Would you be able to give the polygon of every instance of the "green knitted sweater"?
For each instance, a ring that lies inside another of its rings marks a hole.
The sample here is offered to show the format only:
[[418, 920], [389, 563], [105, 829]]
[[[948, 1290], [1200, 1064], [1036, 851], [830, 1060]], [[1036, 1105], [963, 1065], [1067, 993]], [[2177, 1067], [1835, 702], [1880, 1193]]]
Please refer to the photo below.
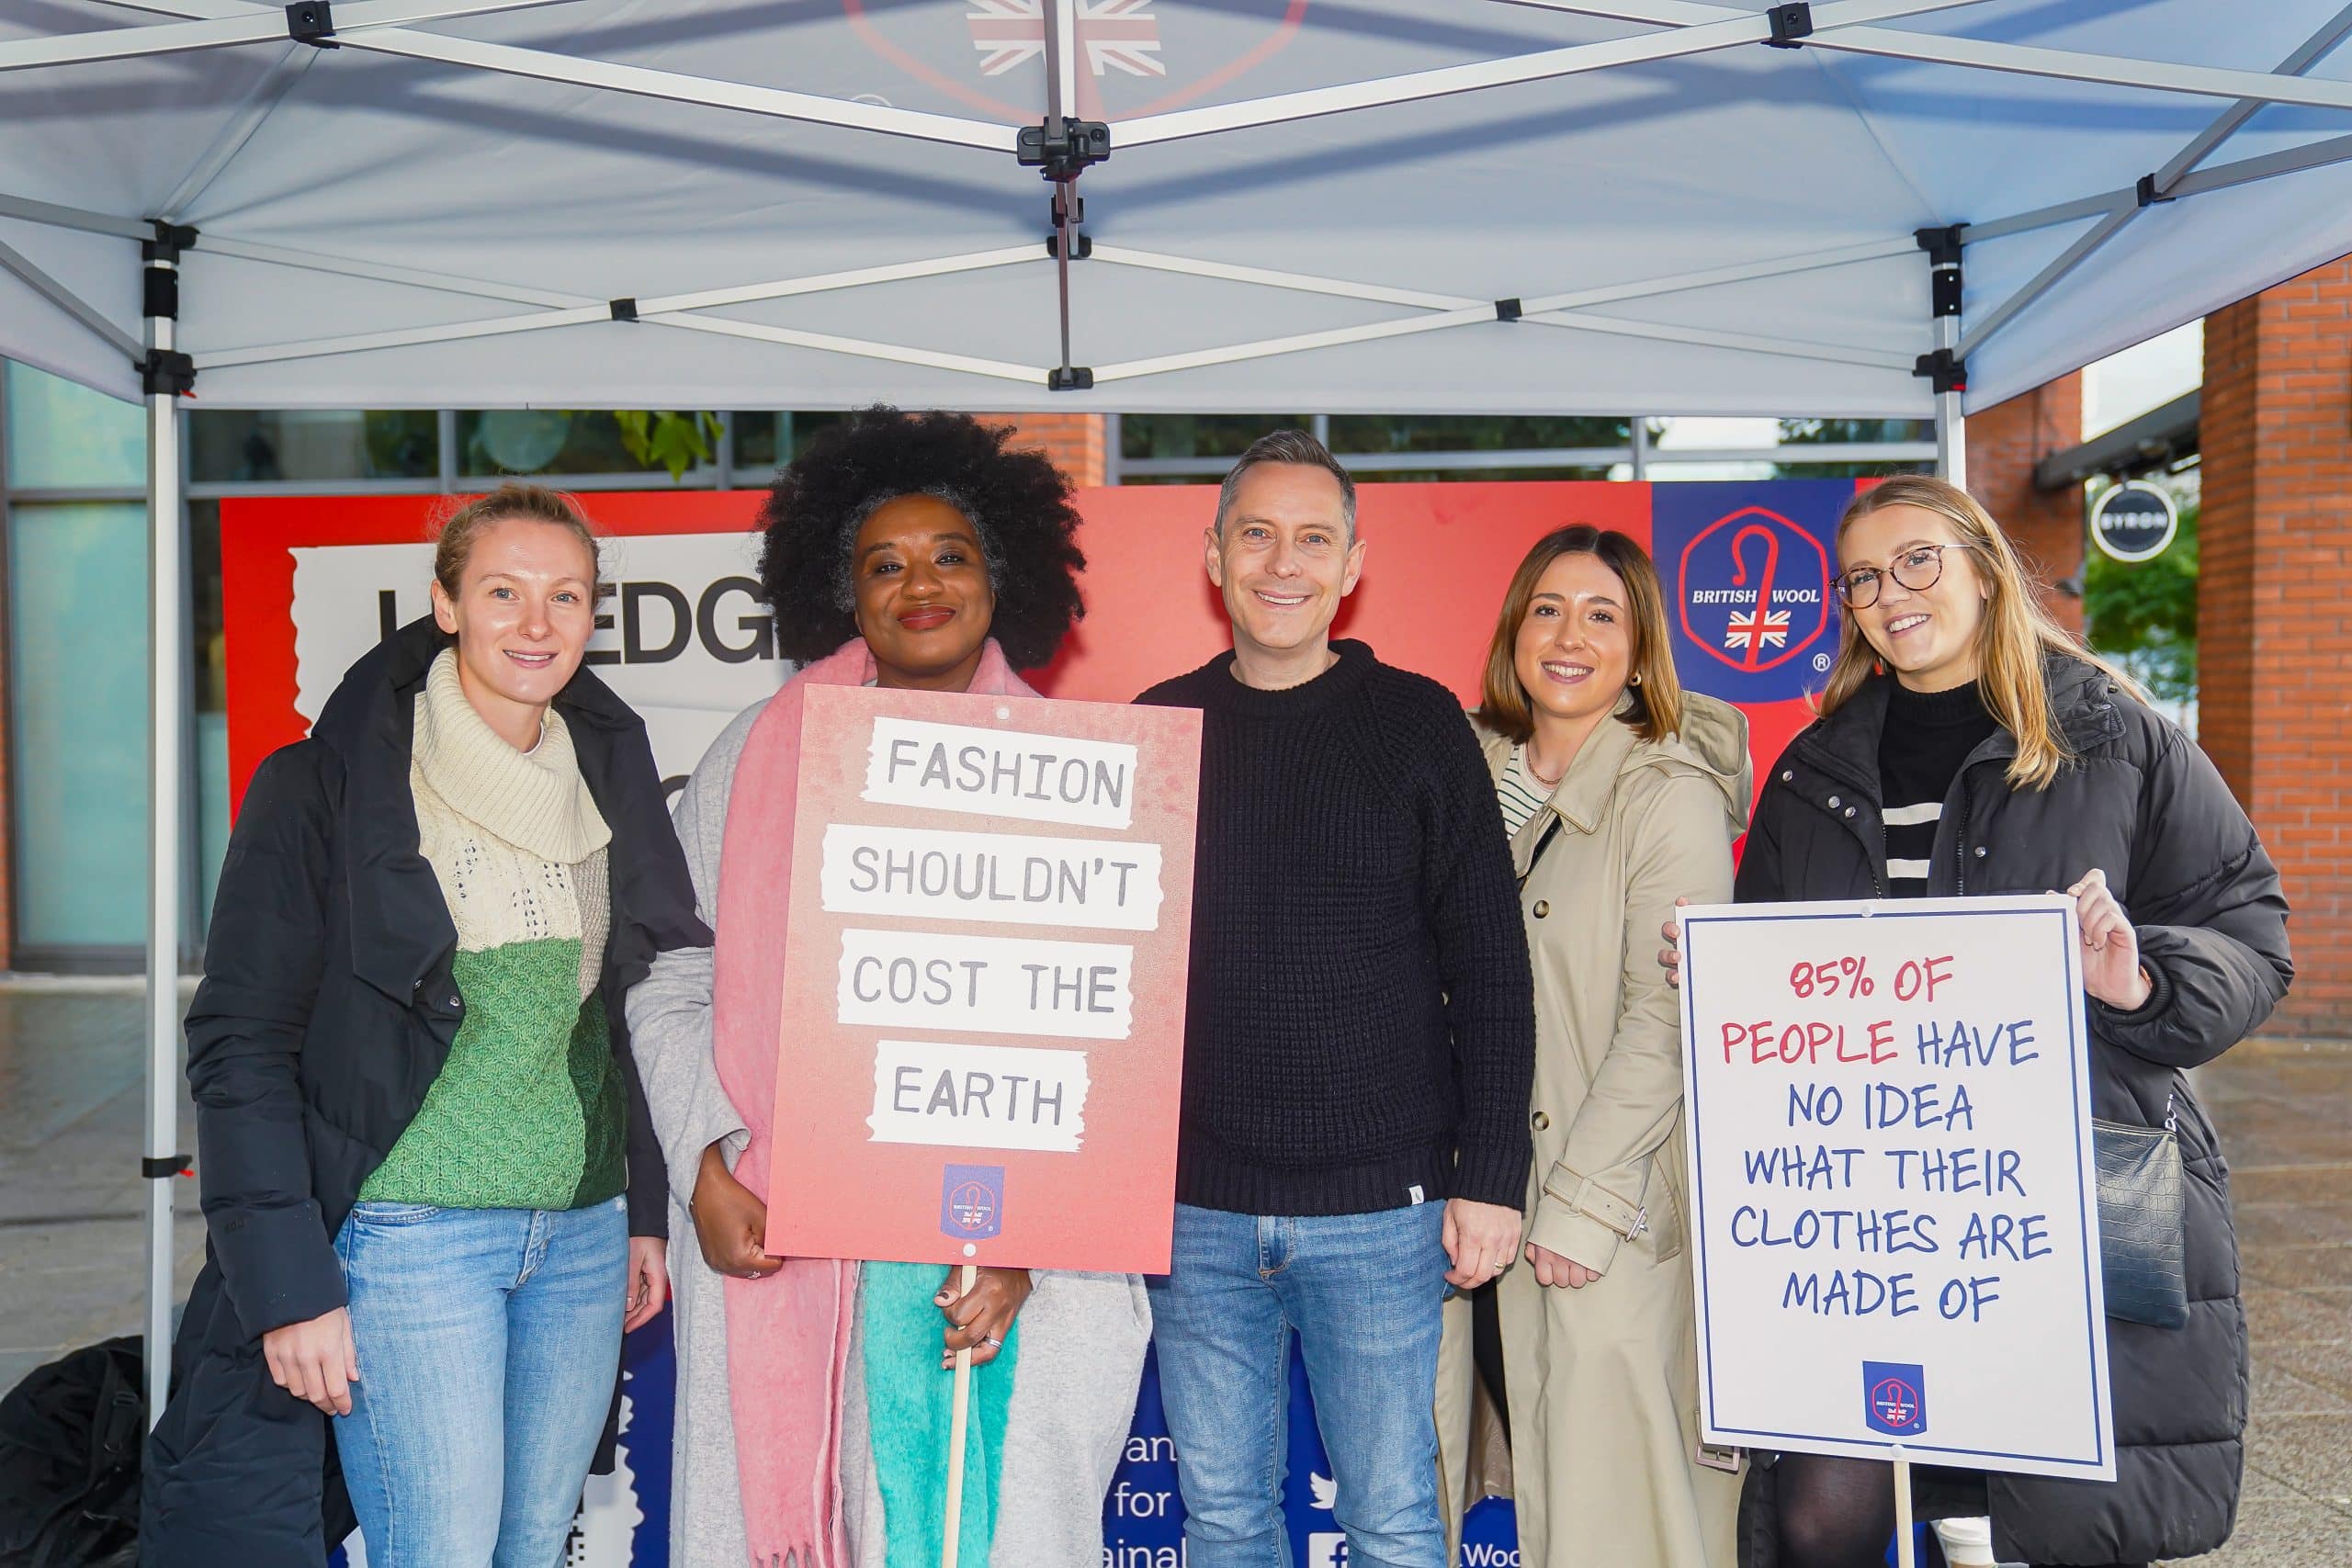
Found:
[[360, 1192], [361, 1199], [462, 1208], [575, 1209], [612, 1199], [626, 1187], [624, 1091], [596, 988], [609, 917], [605, 853], [611, 837], [581, 776], [564, 720], [550, 708], [537, 747], [521, 753], [492, 731], [462, 693], [453, 650], [442, 653], [416, 703], [412, 781], [422, 852], [435, 870], [458, 935], [452, 970], [464, 1007], [449, 1055], [416, 1115]]

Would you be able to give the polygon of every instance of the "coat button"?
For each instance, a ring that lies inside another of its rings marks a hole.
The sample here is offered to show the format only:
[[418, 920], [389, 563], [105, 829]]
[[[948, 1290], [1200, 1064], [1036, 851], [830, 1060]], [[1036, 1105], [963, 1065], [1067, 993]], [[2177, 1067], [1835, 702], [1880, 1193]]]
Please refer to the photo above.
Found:
[[1540, 1132], [1547, 1130], [1550, 1124], [1548, 1114], [1541, 1111], [1535, 1111], [1531, 1117], [1531, 1123], [1534, 1130]]
[[452, 995], [447, 1000], [447, 1006], [453, 1011], [462, 1010], [462, 1000], [459, 997]]
[[1839, 807], [1841, 804], [1840, 798], [1836, 795], [1832, 795], [1827, 798], [1826, 804], [1829, 808], [1836, 809]]
[[1982, 859], [1986, 856], [1987, 852], [1984, 846], [1979, 845], [1973, 852], [1975, 858]]
[[1781, 781], [1785, 783], [1793, 781], [1793, 770], [1784, 770], [1781, 775]]
[[1843, 811], [1844, 818], [1852, 818], [1856, 814], [1856, 808], [1849, 807], [1846, 807]]
[[1547, 917], [1549, 910], [1548, 901], [1539, 899], [1533, 904], [1532, 911], [1534, 917], [1539, 919]]

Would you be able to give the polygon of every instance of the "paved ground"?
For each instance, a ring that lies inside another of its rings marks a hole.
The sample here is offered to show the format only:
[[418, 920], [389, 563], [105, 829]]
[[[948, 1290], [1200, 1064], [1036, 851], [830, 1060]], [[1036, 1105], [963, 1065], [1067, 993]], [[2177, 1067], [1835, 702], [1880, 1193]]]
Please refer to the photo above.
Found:
[[[2352, 1044], [2252, 1042], [2204, 1073], [2199, 1083], [2232, 1158], [2255, 1354], [2254, 1412], [2245, 1498], [2236, 1539], [2198, 1568], [2315, 1568], [2352, 1562]], [[0, 985], [0, 1389], [67, 1348], [140, 1327], [143, 1282], [139, 1153], [141, 1121], [139, 995], [122, 986]], [[183, 1292], [201, 1261], [202, 1236], [191, 1183], [183, 1183], [176, 1264]], [[193, 1149], [192, 1120], [184, 1110], [182, 1149]]]

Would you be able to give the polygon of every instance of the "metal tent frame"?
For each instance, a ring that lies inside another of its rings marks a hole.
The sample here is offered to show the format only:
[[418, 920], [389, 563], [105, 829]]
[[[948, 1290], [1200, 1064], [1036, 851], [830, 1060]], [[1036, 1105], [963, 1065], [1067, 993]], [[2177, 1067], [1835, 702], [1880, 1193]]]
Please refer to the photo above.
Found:
[[[170, 1329], [172, 1178], [187, 1161], [175, 1147], [179, 912], [183, 552], [176, 401], [207, 370], [623, 321], [958, 372], [1057, 392], [1503, 320], [1567, 331], [1735, 347], [1758, 354], [1911, 371], [1932, 384], [1940, 472], [1963, 481], [1966, 361], [2152, 206], [2352, 160], [2352, 133], [2218, 165], [2210, 161], [2260, 108], [2278, 104], [2352, 112], [2352, 84], [2304, 75], [2352, 32], [2349, 4], [2269, 73], [2091, 53], [1888, 28], [1881, 24], [1979, 5], [1983, 0], [1822, 0], [1755, 10], [1693, 0], [1492, 0], [1495, 4], [1641, 24], [1652, 32], [1229, 103], [1096, 122], [1078, 119], [1078, 0], [1044, 0], [1047, 98], [1038, 125], [1016, 127], [453, 37], [422, 24], [564, 4], [567, 0], [336, 0], [282, 6], [254, 0], [101, 0], [163, 21], [0, 43], [0, 72], [260, 45], [311, 45], [288, 51], [154, 214], [110, 214], [0, 194], [0, 216], [140, 244], [146, 333], [137, 342], [67, 283], [2, 243], [0, 265], [138, 367], [148, 409], [153, 648], [147, 1112], [143, 1169], [149, 1178], [148, 1393], [151, 1415], [162, 1409]], [[2219, 114], [2173, 157], [2135, 183], [2029, 211], [1679, 276], [1489, 299], [1095, 243], [1081, 232], [1083, 172], [1121, 150], [1757, 45], [1789, 51], [1818, 49], [2224, 101]], [[337, 48], [1012, 156], [1053, 183], [1054, 233], [1045, 247], [1020, 245], [658, 296], [605, 299], [262, 244], [182, 225], [177, 217], [232, 161], [322, 49]], [[1072, 359], [1069, 265], [1081, 256], [1097, 265], [1189, 275], [1403, 309], [1410, 313], [1374, 322], [1083, 367]], [[730, 306], [1050, 261], [1059, 301], [1056, 363], [1020, 363], [752, 321], [725, 313]], [[175, 348], [178, 269], [189, 251], [518, 306], [491, 319], [275, 342], [189, 355]], [[1934, 303], [1915, 355], [1794, 338], [1638, 322], [1593, 311], [1611, 303], [1879, 260], [1925, 251]], [[1973, 320], [1962, 315], [1962, 263], [1970, 244], [2087, 220], [2096, 221], [2028, 282]]]

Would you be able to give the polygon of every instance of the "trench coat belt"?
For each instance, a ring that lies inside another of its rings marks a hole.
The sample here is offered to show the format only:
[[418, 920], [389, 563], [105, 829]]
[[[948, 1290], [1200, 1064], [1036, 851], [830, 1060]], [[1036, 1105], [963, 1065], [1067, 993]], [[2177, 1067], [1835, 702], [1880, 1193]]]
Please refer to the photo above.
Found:
[[1545, 1195], [1566, 1205], [1570, 1211], [1592, 1218], [1629, 1240], [1647, 1228], [1645, 1207], [1631, 1202], [1595, 1181], [1562, 1166], [1556, 1166], [1543, 1188]]

